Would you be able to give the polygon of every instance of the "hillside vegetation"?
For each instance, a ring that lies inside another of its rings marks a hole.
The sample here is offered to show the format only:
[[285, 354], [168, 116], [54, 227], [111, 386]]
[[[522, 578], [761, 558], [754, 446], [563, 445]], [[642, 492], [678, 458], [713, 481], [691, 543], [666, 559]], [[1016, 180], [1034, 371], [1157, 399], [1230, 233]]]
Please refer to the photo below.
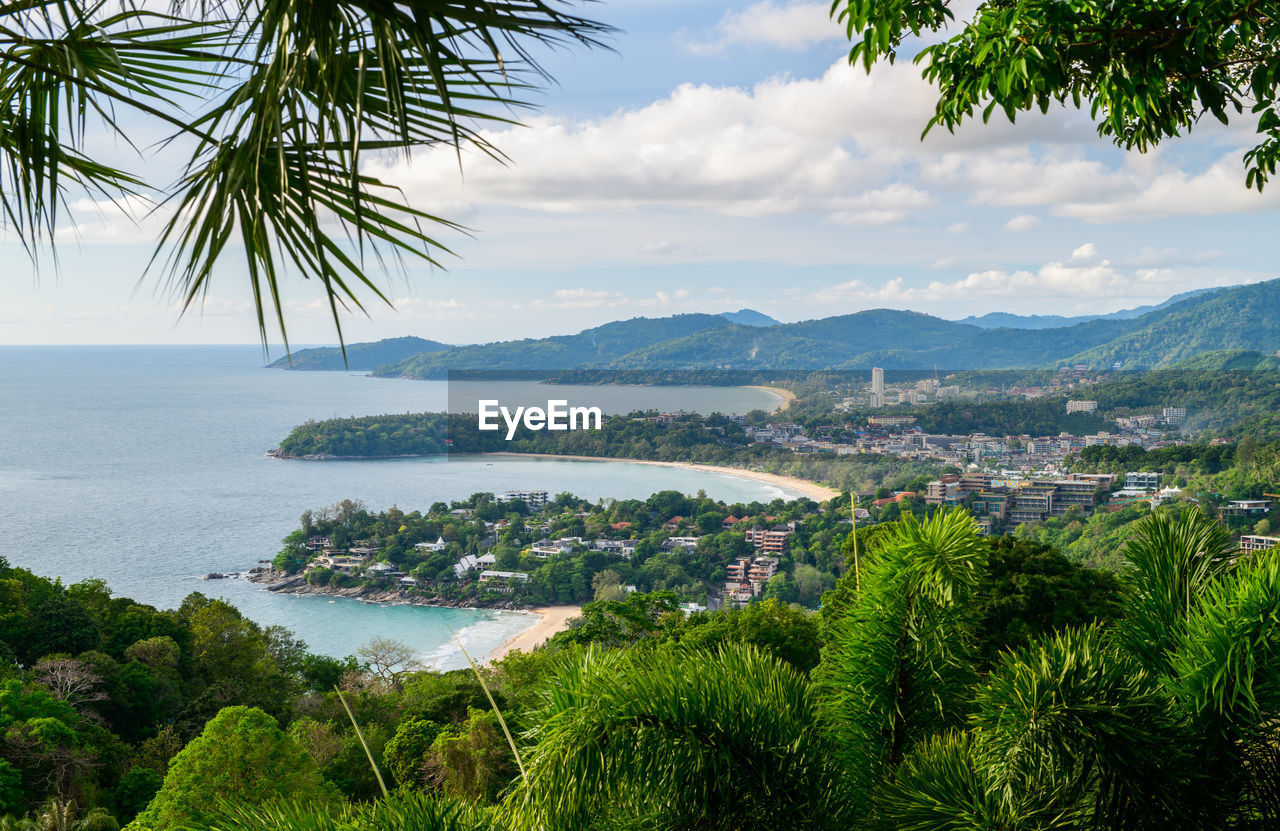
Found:
[[[1024, 369], [1076, 364], [1105, 369], [1119, 362], [1124, 369], [1167, 368], [1206, 353], [1250, 349], [1264, 356], [1280, 349], [1280, 279], [1267, 282], [1180, 296], [1135, 316], [1110, 315], [1091, 319], [1063, 318], [1059, 326], [1041, 319], [1028, 324], [1019, 317], [1006, 328], [952, 321], [915, 312], [878, 309], [808, 321], [764, 326], [731, 322], [749, 320], [738, 313], [731, 315], [694, 314], [617, 321], [571, 335], [455, 347], [393, 358], [377, 368], [376, 375], [427, 379], [446, 377], [449, 370], [546, 371], [594, 368], [650, 370], [801, 370], [889, 368], [933, 370]], [[1249, 361], [1244, 357], [1222, 368], [1243, 368]]]
[[345, 361], [342, 350], [337, 347], [321, 347], [299, 350], [270, 364], [269, 368], [297, 370], [335, 370], [368, 371], [378, 366], [403, 360], [414, 355], [442, 351], [454, 348], [447, 344], [417, 337], [401, 337], [372, 342], [348, 344], [346, 348]]

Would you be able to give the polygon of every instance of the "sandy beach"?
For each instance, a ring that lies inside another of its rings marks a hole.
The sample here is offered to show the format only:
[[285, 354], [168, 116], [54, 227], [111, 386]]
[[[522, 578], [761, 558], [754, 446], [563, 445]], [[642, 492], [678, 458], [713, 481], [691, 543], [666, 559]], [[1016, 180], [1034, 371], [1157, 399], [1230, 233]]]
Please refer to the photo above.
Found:
[[554, 634], [568, 628], [569, 620], [581, 614], [581, 606], [555, 606], [551, 607], [532, 609], [532, 613], [540, 615], [540, 620], [529, 629], [507, 640], [494, 649], [485, 659], [486, 664], [500, 659], [513, 650], [530, 651], [546, 642]]
[[840, 495], [839, 491], [804, 479], [734, 467], [675, 462], [627, 459], [607, 457], [581, 456], [558, 454], [498, 453], [476, 454], [486, 456], [532, 457], [539, 458], [585, 461], [598, 461], [670, 467], [716, 473], [759, 481], [800, 492], [805, 496], [819, 502], [825, 501]]
[[745, 388], [763, 390], [781, 396], [783, 400], [772, 412], [780, 412], [789, 408], [796, 398], [796, 394], [790, 390], [779, 387], [763, 385], [749, 385]]

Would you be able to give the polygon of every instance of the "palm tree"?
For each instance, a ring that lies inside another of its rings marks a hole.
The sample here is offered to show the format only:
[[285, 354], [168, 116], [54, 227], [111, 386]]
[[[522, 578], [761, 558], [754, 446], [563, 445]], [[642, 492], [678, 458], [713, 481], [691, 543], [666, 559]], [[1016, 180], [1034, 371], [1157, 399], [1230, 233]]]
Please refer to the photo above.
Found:
[[[271, 316], [286, 335], [279, 284], [288, 272], [319, 281], [341, 337], [339, 309], [364, 309], [363, 292], [386, 302], [374, 271], [412, 256], [433, 264], [442, 248], [429, 234], [430, 227], [458, 227], [408, 204], [397, 189], [362, 171], [361, 163], [372, 156], [440, 146], [469, 147], [501, 159], [480, 130], [481, 125], [511, 123], [511, 112], [542, 73], [529, 49], [569, 42], [596, 44], [609, 28], [566, 12], [562, 0], [238, 0], [174, 0], [165, 13], [133, 0], [14, 0], [0, 5], [0, 211], [30, 252], [53, 237], [63, 206], [79, 194], [122, 203], [144, 199], [168, 214], [153, 263], [161, 262], [186, 311], [204, 299], [217, 262], [231, 245], [243, 246], [263, 340]], [[166, 186], [98, 159], [88, 141], [100, 125], [131, 146], [160, 127], [188, 158], [177, 181]]]
[[[1125, 576], [1129, 618], [1112, 632], [1096, 625], [1057, 632], [1001, 657], [985, 677], [975, 671], [968, 608], [984, 566], [981, 543], [966, 513], [955, 511], [898, 523], [863, 570], [860, 590], [843, 592], [841, 619], [828, 623], [828, 645], [812, 680], [742, 667], [742, 653], [630, 657], [594, 655], [562, 670], [526, 754], [528, 774], [505, 803], [514, 824], [532, 828], [619, 826], [608, 810], [645, 821], [645, 827], [775, 827], [935, 829], [1164, 828], [1270, 828], [1280, 814], [1280, 551], [1238, 564], [1216, 522], [1198, 512], [1154, 514], [1134, 529]], [[793, 752], [807, 788], [785, 776]], [[799, 729], [805, 712], [820, 718], [814, 733]], [[744, 726], [767, 742], [744, 741]]]
[[623, 828], [788, 829], [823, 828], [846, 813], [832, 754], [834, 749], [818, 721], [817, 700], [803, 675], [780, 660], [748, 647], [727, 646], [714, 655], [675, 648], [638, 652], [589, 650], [582, 659], [568, 661], [549, 692], [544, 710], [531, 717], [533, 749], [526, 759], [524, 780], [507, 801], [510, 827], [533, 829]]

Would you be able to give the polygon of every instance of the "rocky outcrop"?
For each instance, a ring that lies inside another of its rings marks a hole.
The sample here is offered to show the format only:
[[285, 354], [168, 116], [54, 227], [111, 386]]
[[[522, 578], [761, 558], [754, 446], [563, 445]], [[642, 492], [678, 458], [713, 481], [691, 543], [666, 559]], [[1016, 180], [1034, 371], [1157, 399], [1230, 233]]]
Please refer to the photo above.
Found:
[[437, 596], [427, 596], [418, 591], [372, 585], [345, 587], [323, 586], [308, 584], [303, 575], [291, 574], [267, 568], [251, 569], [247, 578], [252, 582], [264, 584], [268, 590], [276, 593], [306, 595], [324, 595], [349, 598], [372, 603], [388, 603], [456, 608], [487, 608], [507, 610], [523, 610], [531, 607], [510, 601], [501, 601], [483, 604], [474, 599], [462, 600], [442, 598]]

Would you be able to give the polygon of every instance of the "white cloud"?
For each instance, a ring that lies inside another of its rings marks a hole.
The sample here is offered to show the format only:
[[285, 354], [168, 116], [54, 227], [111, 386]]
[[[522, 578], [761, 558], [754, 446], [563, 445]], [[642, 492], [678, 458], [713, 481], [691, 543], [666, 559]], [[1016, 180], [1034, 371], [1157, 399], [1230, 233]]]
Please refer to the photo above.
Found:
[[1097, 248], [1092, 242], [1088, 242], [1073, 250], [1072, 255], [1072, 259], [1079, 259], [1090, 260], [1097, 256]]
[[795, 51], [806, 49], [817, 43], [846, 40], [845, 27], [830, 17], [831, 5], [823, 2], [794, 2], [779, 4], [767, 0], [738, 11], [729, 11], [721, 18], [712, 37], [705, 41], [687, 41], [686, 46], [695, 53], [706, 54], [719, 52], [732, 45], [765, 45]]
[[[928, 182], [918, 173], [921, 160], [935, 157], [934, 147], [949, 147], [959, 155], [1034, 138], [1079, 141], [1063, 118], [1031, 119], [1017, 127], [987, 126], [916, 140], [931, 113], [935, 94], [911, 64], [879, 67], [869, 75], [840, 60], [817, 79], [769, 78], [749, 88], [686, 84], [646, 106], [584, 121], [541, 116], [530, 120], [527, 126], [485, 134], [511, 158], [507, 166], [474, 152], [464, 154], [464, 176], [460, 178], [455, 153], [444, 149], [422, 153], [409, 161], [394, 156], [369, 162], [370, 173], [406, 189], [414, 205], [449, 216], [488, 203], [544, 212], [575, 213], [660, 207], [751, 217], [813, 212], [845, 221], [885, 223], [901, 219], [930, 202]], [[951, 187], [947, 172], [941, 170], [935, 178]], [[1048, 130], [1038, 126], [1042, 121], [1054, 121]]]
[[537, 298], [529, 305], [539, 309], [592, 309], [622, 306], [630, 301], [618, 291], [593, 290], [579, 288], [556, 290], [552, 298]]
[[[878, 67], [869, 75], [839, 60], [818, 78], [773, 77], [748, 88], [688, 83], [645, 106], [584, 120], [541, 116], [524, 126], [485, 134], [511, 158], [507, 166], [475, 152], [465, 153], [462, 177], [452, 150], [427, 151], [410, 160], [389, 157], [370, 162], [370, 172], [406, 189], [415, 205], [451, 217], [489, 204], [570, 216], [603, 211], [637, 212], [652, 207], [747, 218], [813, 213], [837, 222], [864, 224], [897, 222], [938, 201], [1042, 209], [1049, 215], [1100, 222], [1178, 215], [1255, 211], [1280, 206], [1280, 187], [1262, 197], [1244, 190], [1238, 151], [1230, 151], [1205, 171], [1185, 170], [1167, 155], [1108, 152], [1083, 113], [1053, 108], [1047, 116], [1027, 114], [1016, 123], [966, 124], [953, 135], [937, 130], [919, 142], [920, 131], [932, 113], [936, 94], [910, 62]], [[953, 233], [970, 226], [967, 221], [953, 224]]]
[[1036, 216], [1028, 214], [1021, 214], [1009, 220], [1002, 226], [1004, 230], [1014, 232], [1021, 232], [1031, 230], [1037, 227], [1041, 224], [1041, 220]]
[[1130, 175], [1125, 191], [1108, 200], [1078, 199], [1061, 203], [1053, 208], [1055, 214], [1096, 223], [1187, 215], [1199, 216], [1246, 213], [1280, 208], [1280, 195], [1274, 187], [1261, 193], [1244, 188], [1244, 171], [1239, 150], [1234, 150], [1221, 157], [1205, 171], [1194, 175], [1181, 169], [1166, 167], [1141, 175]]
[[894, 183], [884, 188], [864, 193], [850, 200], [848, 208], [830, 215], [831, 222], [849, 225], [885, 225], [901, 221], [911, 214], [932, 204], [935, 200], [926, 192], [904, 183]]
[[1073, 252], [1074, 262], [1049, 261], [1034, 269], [990, 269], [972, 272], [955, 280], [935, 280], [922, 285], [910, 285], [902, 278], [893, 278], [876, 285], [859, 278], [813, 290], [794, 289], [787, 293], [792, 299], [828, 308], [867, 308], [875, 306], [926, 309], [952, 318], [960, 310], [1031, 308], [1043, 311], [1045, 302], [1069, 303], [1079, 301], [1082, 306], [1097, 309], [1098, 300], [1109, 300], [1116, 308], [1161, 300], [1179, 290], [1175, 272], [1168, 268], [1153, 267], [1124, 270], [1105, 259], [1087, 263], [1075, 256], [1085, 245]]

